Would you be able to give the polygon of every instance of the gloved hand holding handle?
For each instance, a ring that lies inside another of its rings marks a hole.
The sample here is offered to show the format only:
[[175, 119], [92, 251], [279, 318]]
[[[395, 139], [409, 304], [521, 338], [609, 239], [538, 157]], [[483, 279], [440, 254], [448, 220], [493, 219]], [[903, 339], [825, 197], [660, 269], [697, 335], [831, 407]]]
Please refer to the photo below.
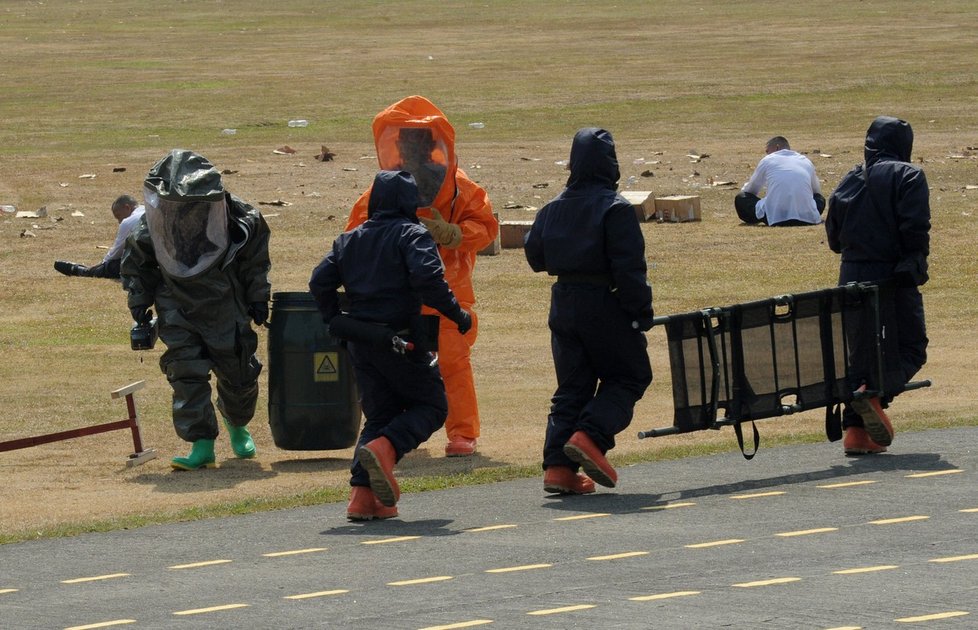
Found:
[[138, 324], [147, 323], [152, 319], [152, 311], [150, 311], [148, 305], [142, 305], [138, 306], [130, 307], [130, 311], [134, 322]]
[[252, 317], [255, 324], [259, 326], [263, 325], [268, 321], [269, 311], [267, 302], [250, 302], [247, 313]]

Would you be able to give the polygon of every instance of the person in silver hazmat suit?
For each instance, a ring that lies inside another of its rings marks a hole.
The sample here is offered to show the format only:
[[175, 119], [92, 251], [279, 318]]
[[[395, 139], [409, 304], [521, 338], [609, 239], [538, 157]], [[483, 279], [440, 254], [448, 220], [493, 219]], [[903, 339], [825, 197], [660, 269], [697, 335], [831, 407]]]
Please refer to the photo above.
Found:
[[188, 150], [174, 149], [151, 168], [144, 183], [145, 217], [129, 236], [121, 266], [121, 277], [128, 294], [128, 306], [136, 323], [149, 322], [154, 304], [157, 312], [160, 339], [166, 346], [159, 363], [173, 390], [172, 415], [177, 436], [193, 444], [189, 455], [172, 459], [173, 469], [184, 470], [215, 467], [215, 441], [219, 431], [211, 396], [210, 373], [216, 375], [218, 407], [228, 432], [234, 454], [241, 459], [255, 457], [255, 444], [246, 426], [254, 416], [258, 391], [258, 379], [262, 366], [256, 354], [258, 338], [250, 323], [266, 324], [270, 291], [269, 228], [258, 210], [225, 190], [220, 173], [205, 157]]

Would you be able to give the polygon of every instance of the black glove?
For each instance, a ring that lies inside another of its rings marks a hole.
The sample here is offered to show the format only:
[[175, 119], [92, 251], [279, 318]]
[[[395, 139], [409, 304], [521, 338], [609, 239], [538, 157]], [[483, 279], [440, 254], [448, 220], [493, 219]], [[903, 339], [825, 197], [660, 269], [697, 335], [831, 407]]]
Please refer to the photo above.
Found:
[[654, 311], [650, 303], [647, 307], [641, 309], [639, 312], [631, 314], [631, 328], [643, 332], [649, 331], [653, 326]]
[[653, 318], [650, 316], [647, 317], [643, 316], [638, 318], [632, 322], [632, 327], [643, 332], [649, 331], [653, 326]]
[[84, 275], [84, 272], [88, 270], [86, 266], [66, 261], [54, 261], [54, 269], [59, 272], [67, 276], [77, 276]]
[[142, 305], [130, 307], [130, 311], [134, 322], [138, 324], [147, 323], [152, 319], [152, 311], [150, 310], [148, 305]]
[[894, 271], [894, 280], [898, 287], [905, 288], [920, 286], [926, 283], [929, 280], [928, 271], [927, 255], [918, 251], [907, 256], [896, 264]]
[[255, 324], [260, 326], [265, 324], [268, 320], [269, 312], [268, 304], [265, 302], [252, 302], [248, 308], [248, 313], [252, 318]]
[[470, 313], [462, 309], [459, 316], [454, 320], [457, 325], [459, 333], [465, 335], [472, 327], [472, 317]]

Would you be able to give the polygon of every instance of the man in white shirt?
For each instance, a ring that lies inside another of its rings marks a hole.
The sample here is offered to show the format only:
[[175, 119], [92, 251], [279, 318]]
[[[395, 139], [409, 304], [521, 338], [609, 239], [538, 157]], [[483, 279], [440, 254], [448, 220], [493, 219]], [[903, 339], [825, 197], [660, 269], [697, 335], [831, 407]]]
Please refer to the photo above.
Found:
[[[773, 226], [815, 225], [822, 222], [821, 214], [825, 207], [825, 200], [821, 193], [820, 184], [811, 160], [790, 148], [787, 139], [782, 136], [775, 136], [766, 143], [766, 155], [758, 164], [754, 172], [735, 199], [735, 207], [738, 215], [743, 222], [749, 224], [762, 223]], [[766, 196], [760, 199], [759, 194], [766, 187]]]
[[58, 261], [54, 262], [54, 268], [61, 273], [68, 276], [80, 276], [119, 279], [121, 259], [124, 251], [126, 239], [134, 227], [139, 223], [144, 213], [144, 207], [138, 204], [134, 198], [128, 195], [121, 195], [111, 206], [112, 214], [119, 223], [119, 226], [114, 243], [100, 263], [91, 267], [66, 261]]

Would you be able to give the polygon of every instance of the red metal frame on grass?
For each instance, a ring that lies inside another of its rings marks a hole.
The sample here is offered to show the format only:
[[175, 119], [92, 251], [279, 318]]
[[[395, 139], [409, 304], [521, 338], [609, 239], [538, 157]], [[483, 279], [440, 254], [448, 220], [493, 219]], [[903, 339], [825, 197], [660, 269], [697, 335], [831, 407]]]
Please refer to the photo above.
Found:
[[0, 442], [0, 452], [16, 450], [74, 438], [117, 430], [131, 429], [134, 446], [134, 452], [128, 456], [127, 466], [131, 467], [142, 463], [157, 456], [155, 449], [144, 449], [133, 394], [145, 386], [145, 381], [138, 381], [110, 393], [112, 399], [125, 397], [128, 414], [127, 419], [43, 435]]

